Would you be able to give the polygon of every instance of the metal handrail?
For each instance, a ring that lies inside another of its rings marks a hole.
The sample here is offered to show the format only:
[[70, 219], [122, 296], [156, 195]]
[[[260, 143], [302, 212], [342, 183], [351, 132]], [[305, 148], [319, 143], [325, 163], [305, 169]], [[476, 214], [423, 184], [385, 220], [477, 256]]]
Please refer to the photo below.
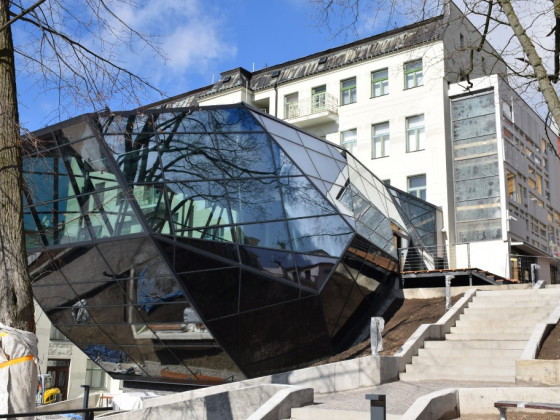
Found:
[[470, 243], [464, 244], [456, 244], [436, 246], [416, 247], [399, 248], [398, 252], [400, 272], [411, 271], [436, 270], [445, 269], [460, 269], [471, 268], [470, 253]]

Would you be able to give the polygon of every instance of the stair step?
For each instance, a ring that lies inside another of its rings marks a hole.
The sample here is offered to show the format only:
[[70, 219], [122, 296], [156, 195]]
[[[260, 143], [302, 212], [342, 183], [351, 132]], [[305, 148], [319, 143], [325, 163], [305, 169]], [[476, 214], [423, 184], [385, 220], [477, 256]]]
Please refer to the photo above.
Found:
[[444, 361], [453, 360], [459, 358], [467, 358], [487, 360], [498, 363], [503, 360], [515, 360], [520, 357], [522, 353], [522, 349], [487, 349], [459, 348], [455, 349], [443, 348], [424, 348], [418, 350], [418, 356], [413, 356], [424, 358], [424, 357], [428, 360], [440, 360]]
[[535, 316], [545, 316], [552, 312], [555, 309], [551, 307], [510, 307], [490, 308], [481, 306], [479, 307], [466, 307], [462, 315], [475, 314], [485, 314], [489, 320], [491, 317], [501, 317], [523, 315], [527, 316], [528, 315], [535, 314]]
[[469, 317], [462, 317], [455, 323], [455, 328], [466, 328], [473, 327], [481, 329], [488, 328], [506, 328], [509, 326], [513, 325], [517, 326], [521, 328], [533, 328], [538, 323], [534, 320], [525, 318], [517, 320], [514, 323], [506, 319], [472, 319]]
[[450, 351], [454, 351], [457, 349], [486, 349], [490, 350], [503, 349], [513, 349], [523, 351], [527, 342], [526, 340], [505, 340], [501, 341], [489, 340], [456, 341], [448, 340], [436, 340], [432, 341], [424, 341], [424, 349], [447, 349]]
[[370, 420], [370, 412], [363, 412], [344, 410], [339, 410], [323, 409], [310, 407], [291, 408], [291, 415], [290, 419], [299, 419], [312, 420], [316, 419], [321, 420], [327, 419], [332, 420], [345, 420], [349, 419], [364, 420]]
[[535, 299], [533, 300], [523, 300], [512, 302], [514, 301], [502, 300], [476, 300], [476, 299], [469, 303], [468, 308], [485, 308], [489, 309], [502, 308], [509, 308], [514, 309], [522, 307], [527, 308], [552, 307], [553, 309], [560, 301], [551, 301]]
[[456, 333], [446, 334], [445, 337], [446, 340], [464, 341], [465, 340], [497, 340], [495, 341], [506, 340], [508, 341], [513, 340], [522, 340], [527, 341], [530, 337], [531, 333], [516, 333], [500, 334], [490, 333], [476, 332], [474, 333]]
[[552, 294], [527, 294], [523, 295], [519, 294], [488, 295], [476, 295], [473, 299], [473, 301], [524, 301], [539, 300], [551, 302], [558, 301], [560, 298], [560, 293], [556, 293]]
[[515, 375], [477, 375], [469, 374], [447, 373], [442, 373], [429, 376], [423, 373], [402, 372], [400, 375], [400, 380], [414, 382], [419, 381], [442, 380], [462, 381], [485, 382], [492, 382], [515, 383]]
[[488, 311], [479, 311], [481, 312], [470, 311], [461, 315], [459, 319], [462, 320], [466, 319], [469, 320], [481, 320], [486, 321], [490, 320], [516, 322], [528, 319], [532, 320], [535, 324], [541, 322], [545, 322], [552, 311], [543, 311], [535, 313], [531, 312], [518, 313], [494, 312], [489, 316]]
[[489, 326], [481, 328], [476, 326], [469, 327], [468, 325], [466, 326], [450, 327], [450, 334], [483, 334], [487, 336], [491, 334], [497, 339], [503, 335], [516, 334], [524, 334], [529, 338], [532, 333], [534, 326], [516, 328], [511, 326], [511, 324], [507, 326], [502, 326], [498, 325], [494, 326]]
[[515, 289], [505, 290], [501, 289], [491, 290], [481, 290], [477, 291], [476, 296], [487, 296], [520, 295], [560, 295], [560, 287], [547, 287], [542, 289], [533, 289], [529, 288], [527, 289]]
[[479, 366], [475, 364], [452, 364], [448, 365], [440, 364], [406, 364], [406, 373], [422, 373], [427, 377], [431, 377], [443, 374], [471, 375], [475, 375], [480, 374], [486, 376], [506, 376], [511, 375], [515, 376], [515, 361], [512, 361], [509, 365], [501, 366], [493, 366], [486, 364]]
[[411, 365], [415, 368], [426, 367], [444, 367], [454, 369], [458, 367], [463, 367], [471, 369], [504, 368], [515, 369], [516, 357], [486, 358], [482, 355], [474, 355], [472, 356], [459, 354], [454, 357], [430, 357], [424, 354], [417, 356], [413, 356]]

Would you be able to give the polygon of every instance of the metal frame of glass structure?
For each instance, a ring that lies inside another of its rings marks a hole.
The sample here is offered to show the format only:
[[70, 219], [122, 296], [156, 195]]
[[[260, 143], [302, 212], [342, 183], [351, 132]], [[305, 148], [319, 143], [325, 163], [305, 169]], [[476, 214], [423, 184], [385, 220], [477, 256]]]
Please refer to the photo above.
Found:
[[27, 182], [24, 219], [34, 296], [56, 328], [113, 377], [126, 380], [191, 383], [208, 385], [302, 367], [337, 350], [354, 332], [356, 321], [368, 316], [384, 288], [392, 287], [399, 271], [396, 247], [402, 238], [414, 246], [435, 246], [435, 206], [385, 185], [344, 149], [316, 138], [245, 104], [217, 107], [148, 110], [106, 114], [89, 114], [40, 131], [25, 144], [24, 174]]

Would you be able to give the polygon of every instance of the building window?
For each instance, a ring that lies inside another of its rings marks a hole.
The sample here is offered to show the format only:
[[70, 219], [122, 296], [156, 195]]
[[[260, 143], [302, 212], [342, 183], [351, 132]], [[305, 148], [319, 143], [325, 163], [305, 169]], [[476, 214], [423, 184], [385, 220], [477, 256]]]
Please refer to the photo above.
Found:
[[312, 88], [312, 113], [322, 112], [326, 110], [326, 85], [316, 87]]
[[104, 371], [89, 358], [86, 362], [86, 376], [85, 380], [86, 384], [94, 388], [106, 388], [106, 375]]
[[422, 150], [425, 148], [424, 121], [424, 115], [419, 115], [406, 118], [407, 142], [407, 152], [412, 152]]
[[518, 196], [516, 188], [516, 179], [515, 175], [508, 170], [506, 170], [507, 174], [507, 179], [508, 195], [509, 199], [513, 201], [518, 202]]
[[376, 124], [372, 126], [372, 159], [374, 159], [389, 156], [390, 148], [390, 143], [389, 122], [384, 123]]
[[404, 64], [405, 82], [405, 89], [408, 89], [423, 85], [423, 71], [422, 60], [418, 60]]
[[356, 102], [356, 77], [348, 79], [341, 81], [341, 104], [344, 105], [350, 104]]
[[377, 97], [389, 94], [388, 77], [388, 69], [384, 69], [372, 73], [372, 88], [371, 97]]
[[291, 93], [293, 94], [286, 95], [285, 98], [285, 111], [284, 109], [285, 118], [290, 119], [299, 117], [298, 93]]
[[65, 341], [69, 341], [69, 339], [63, 334], [58, 329], [51, 325], [50, 338], [50, 340]]
[[355, 129], [351, 129], [353, 130], [349, 130], [342, 132], [341, 133], [341, 145], [347, 150], [352, 153], [354, 153], [356, 149], [357, 143], [357, 130]]
[[411, 176], [407, 178], [407, 185], [408, 185], [407, 189], [408, 193], [417, 197], [421, 199], [426, 200], [426, 174]]

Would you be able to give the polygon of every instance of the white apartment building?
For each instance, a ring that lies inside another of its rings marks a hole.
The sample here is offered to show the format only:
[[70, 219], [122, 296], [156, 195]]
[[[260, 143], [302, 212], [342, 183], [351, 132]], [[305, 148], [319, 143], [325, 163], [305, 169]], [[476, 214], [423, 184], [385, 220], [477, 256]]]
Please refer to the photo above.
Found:
[[[343, 145], [381, 179], [400, 189], [423, 198], [440, 207], [443, 213], [442, 245], [446, 245], [450, 268], [475, 267], [505, 278], [526, 281], [530, 279], [531, 263], [541, 267], [535, 276], [556, 283], [560, 240], [560, 189], [557, 185], [559, 166], [557, 138], [544, 123], [507, 84], [505, 65], [496, 59], [497, 52], [486, 42], [479, 51], [480, 34], [453, 3], [449, 2], [441, 16], [308, 56], [253, 72], [240, 68], [224, 72], [215, 84], [170, 99], [150, 106], [196, 106], [246, 102], [331, 142]], [[482, 105], [484, 109], [465, 111]]]

